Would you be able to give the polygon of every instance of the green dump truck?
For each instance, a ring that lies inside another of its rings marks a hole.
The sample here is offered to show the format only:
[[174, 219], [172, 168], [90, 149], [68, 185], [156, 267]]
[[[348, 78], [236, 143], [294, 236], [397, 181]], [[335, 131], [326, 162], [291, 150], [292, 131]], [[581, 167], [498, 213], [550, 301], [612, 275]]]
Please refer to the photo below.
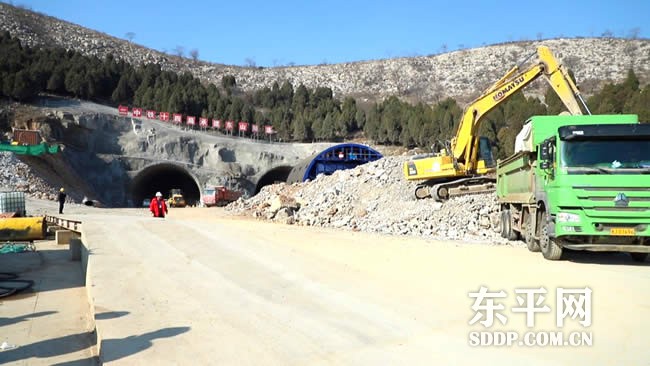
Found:
[[575, 250], [627, 252], [637, 261], [645, 261], [650, 250], [650, 123], [639, 123], [637, 115], [561, 115], [557, 116], [536, 116], [529, 119], [517, 137], [514, 155], [497, 162], [497, 195], [500, 206], [499, 229], [502, 237], [512, 240], [523, 239], [530, 251], [541, 252], [547, 260], [560, 260], [564, 248]]

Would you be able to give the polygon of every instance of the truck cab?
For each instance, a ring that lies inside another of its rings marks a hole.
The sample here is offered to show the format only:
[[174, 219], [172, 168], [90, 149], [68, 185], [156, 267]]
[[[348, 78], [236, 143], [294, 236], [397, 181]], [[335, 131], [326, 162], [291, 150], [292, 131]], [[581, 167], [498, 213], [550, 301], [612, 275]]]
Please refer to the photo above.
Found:
[[497, 164], [497, 193], [501, 207], [502, 235], [510, 238], [523, 237], [531, 251], [540, 251], [548, 259], [560, 259], [563, 248], [576, 250], [629, 252], [635, 260], [644, 261], [650, 251], [650, 124], [638, 123], [637, 115], [596, 115], [592, 116], [542, 116], [530, 118], [532, 149], [518, 152], [511, 157]]
[[201, 199], [204, 206], [208, 207], [217, 206], [224, 206], [231, 202], [235, 201], [241, 197], [242, 193], [237, 191], [231, 190], [224, 186], [209, 186], [203, 190]]

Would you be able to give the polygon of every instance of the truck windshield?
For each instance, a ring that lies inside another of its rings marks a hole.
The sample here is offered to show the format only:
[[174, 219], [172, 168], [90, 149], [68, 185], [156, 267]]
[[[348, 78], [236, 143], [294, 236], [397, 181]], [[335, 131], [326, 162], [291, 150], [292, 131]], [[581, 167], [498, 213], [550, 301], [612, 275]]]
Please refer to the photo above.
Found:
[[209, 190], [204, 190], [203, 194], [208, 196], [210, 195], [214, 195], [215, 191], [214, 189], [207, 189]]
[[592, 172], [597, 173], [630, 172], [630, 173], [650, 171], [650, 140], [590, 140], [585, 141], [564, 141], [561, 145], [561, 166], [568, 168], [568, 172], [583, 173], [588, 173]]

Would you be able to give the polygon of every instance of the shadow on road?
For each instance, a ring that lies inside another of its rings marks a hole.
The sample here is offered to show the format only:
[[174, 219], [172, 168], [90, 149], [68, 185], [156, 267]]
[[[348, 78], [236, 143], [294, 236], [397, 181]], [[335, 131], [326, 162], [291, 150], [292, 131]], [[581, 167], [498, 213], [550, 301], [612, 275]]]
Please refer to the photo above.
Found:
[[[40, 359], [54, 357], [84, 350], [93, 345], [91, 340], [95, 338], [92, 333], [80, 333], [37, 342], [6, 351], [0, 353], [0, 364], [35, 358]], [[156, 339], [173, 337], [189, 331], [191, 327], [172, 327], [120, 339], [106, 339], [102, 341], [101, 347], [103, 356], [102, 362], [108, 362], [117, 360], [135, 354], [148, 348], [153, 345], [152, 341]], [[97, 364], [96, 357], [89, 357], [83, 359], [57, 364], [69, 366], [92, 365]]]
[[91, 345], [92, 334], [84, 332], [47, 340], [41, 341], [26, 345], [17, 345], [20, 347], [0, 353], [0, 364], [19, 361], [20, 360], [27, 360], [33, 358], [47, 358], [54, 357], [80, 351], [89, 348]]
[[131, 312], [125, 311], [113, 311], [109, 312], [106, 312], [95, 314], [95, 319], [98, 320], [104, 320], [113, 319], [128, 315]]
[[[38, 254], [42, 260], [41, 264], [37, 269], [20, 274], [19, 278], [23, 279], [34, 280], [34, 285], [20, 294], [32, 294], [63, 289], [83, 287], [86, 283], [79, 262], [70, 261], [70, 252], [66, 249], [49, 249], [39, 249]], [[7, 299], [10, 300], [19, 298], [18, 294]]]
[[563, 256], [563, 259], [576, 263], [589, 264], [612, 265], [644, 266], [650, 266], [650, 262], [647, 260], [644, 262], [636, 262], [628, 253], [612, 252], [601, 252], [579, 251], [573, 251], [565, 249]]
[[57, 313], [57, 311], [42, 311], [44, 312], [32, 313], [12, 318], [8, 318], [0, 317], [0, 327], [2, 327], [17, 323], [28, 320], [28, 319], [33, 318], [50, 315], [53, 314]]
[[153, 345], [152, 341], [156, 339], [174, 337], [187, 332], [192, 328], [188, 327], [174, 327], [170, 328], [166, 328], [151, 332], [145, 333], [140, 335], [132, 336], [120, 339], [104, 339], [101, 344], [102, 360], [104, 362], [109, 362], [117, 360], [145, 350]]
[[100, 364], [98, 358], [96, 357], [89, 357], [87, 358], [71, 361], [60, 363], [53, 364], [52, 366], [95, 366]]

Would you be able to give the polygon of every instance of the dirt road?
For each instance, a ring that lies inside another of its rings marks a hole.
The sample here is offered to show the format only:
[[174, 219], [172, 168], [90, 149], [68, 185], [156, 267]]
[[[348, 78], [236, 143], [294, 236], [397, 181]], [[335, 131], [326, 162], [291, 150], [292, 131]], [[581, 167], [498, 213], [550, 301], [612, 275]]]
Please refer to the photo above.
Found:
[[[118, 312], [127, 315], [96, 320], [104, 361], [127, 364], [142, 362], [149, 364], [266, 364], [276, 365], [305, 364], [375, 365], [382, 364], [574, 364], [647, 364], [650, 355], [644, 330], [650, 326], [650, 266], [636, 264], [623, 255], [574, 255], [567, 261], [549, 262], [523, 248], [472, 245], [280, 225], [226, 217], [220, 209], [173, 209], [167, 220], [149, 218], [143, 210], [125, 210], [120, 214], [100, 215], [92, 213], [80, 216], [88, 233], [85, 239], [92, 253], [88, 265], [91, 296], [98, 313]], [[589, 333], [593, 346], [571, 347], [470, 347], [468, 338], [471, 331], [498, 330], [525, 333], [527, 315], [509, 310], [518, 303], [513, 290], [543, 286], [549, 293], [544, 303], [552, 312], [536, 314], [534, 331], [581, 331]], [[565, 329], [556, 329], [556, 287], [592, 289], [591, 326], [585, 329], [574, 319], [568, 319]], [[475, 314], [469, 294], [483, 286], [492, 291], [506, 290], [508, 298], [496, 300], [505, 305], [506, 326], [498, 323], [490, 329], [468, 324]]]

